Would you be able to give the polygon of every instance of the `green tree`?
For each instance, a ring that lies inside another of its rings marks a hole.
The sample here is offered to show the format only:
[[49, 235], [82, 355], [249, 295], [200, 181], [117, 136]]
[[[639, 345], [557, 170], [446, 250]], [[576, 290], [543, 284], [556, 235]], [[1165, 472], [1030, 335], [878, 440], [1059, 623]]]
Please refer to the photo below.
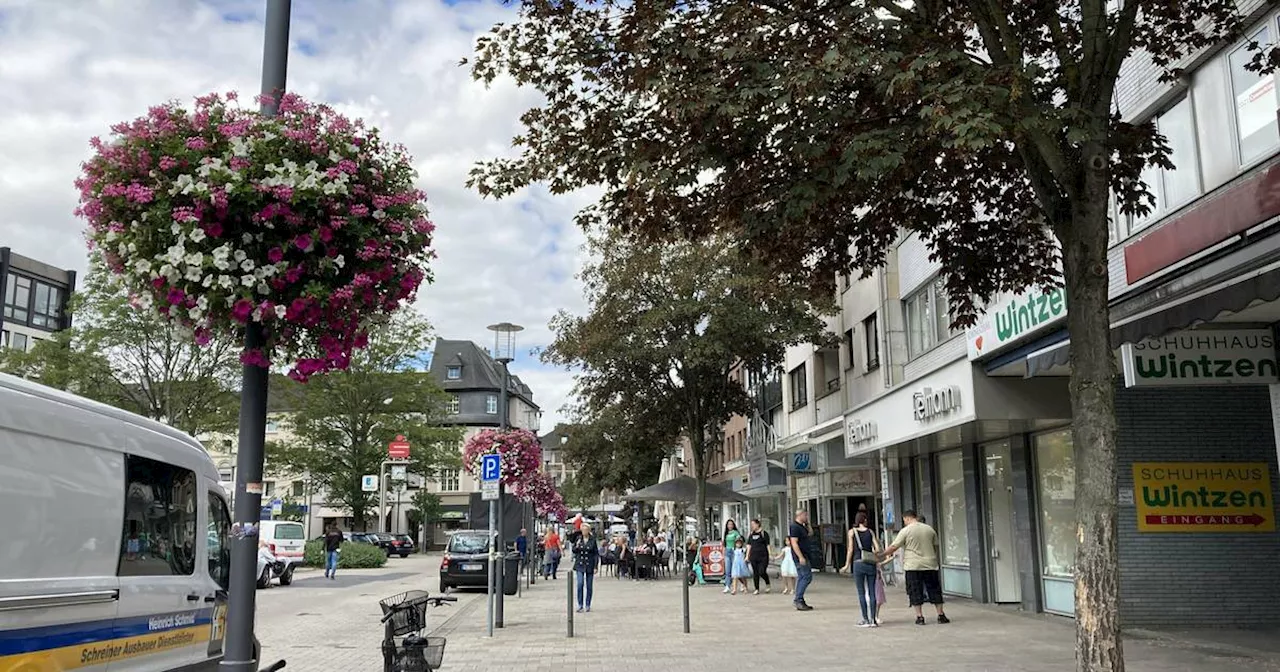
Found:
[[[575, 476], [560, 489], [567, 507], [581, 509], [597, 504], [602, 490], [620, 492], [653, 484], [658, 476], [662, 458], [671, 453], [679, 437], [678, 429], [671, 423], [654, 424], [644, 417], [628, 417], [628, 409], [619, 404], [613, 404], [592, 412], [583, 422], [575, 424], [560, 448], [565, 460], [575, 471]], [[577, 503], [569, 499], [571, 495], [583, 498]], [[579, 413], [587, 413], [587, 409], [579, 409]]]
[[154, 312], [133, 307], [128, 293], [94, 255], [84, 285], [69, 303], [74, 326], [40, 342], [29, 353], [5, 353], [0, 359], [0, 369], [158, 420], [193, 435], [235, 428], [239, 401], [234, 391], [239, 374], [238, 345], [227, 340], [215, 340], [204, 346], [197, 345], [190, 334], [172, 325]]
[[[808, 291], [769, 277], [762, 267], [724, 240], [648, 244], [615, 230], [590, 237], [590, 250], [597, 259], [581, 274], [591, 311], [582, 317], [561, 312], [551, 323], [557, 337], [544, 355], [547, 361], [577, 369], [576, 391], [587, 413], [596, 414], [595, 435], [584, 431], [583, 446], [596, 446], [599, 455], [612, 454], [611, 471], [637, 458], [616, 459], [629, 449], [643, 450], [651, 470], [644, 475], [646, 486], [656, 480], [662, 457], [671, 453], [680, 435], [688, 438], [698, 488], [696, 504], [700, 521], [705, 515], [705, 484], [709, 456], [722, 445], [722, 426], [733, 414], [746, 414], [753, 407], [745, 389], [728, 378], [736, 362], [762, 367], [781, 361], [787, 346], [824, 337], [824, 324], [818, 314], [833, 311], [831, 304], [811, 301]], [[586, 478], [593, 478], [590, 458], [575, 460]], [[567, 452], [585, 457], [587, 449], [566, 447]], [[638, 475], [613, 472], [608, 477], [633, 479]]]
[[564, 502], [571, 511], [578, 512], [582, 511], [597, 503], [603, 489], [590, 481], [580, 473], [574, 473], [567, 476], [560, 485], [559, 491]]
[[[538, 90], [546, 102], [524, 114], [519, 157], [480, 164], [471, 181], [482, 193], [503, 196], [533, 182], [546, 182], [555, 193], [597, 184], [604, 195], [581, 219], [614, 222], [662, 238], [726, 236], [772, 266], [778, 275], [828, 287], [837, 273], [874, 270], [902, 230], [917, 232], [943, 265], [957, 325], [972, 321], [976, 302], [1031, 286], [1064, 283], [1071, 305], [1072, 395], [1079, 539], [1076, 568], [1077, 658], [1079, 670], [1123, 670], [1119, 633], [1113, 347], [1109, 337], [1107, 252], [1111, 193], [1125, 214], [1147, 211], [1154, 198], [1140, 176], [1145, 165], [1171, 167], [1168, 146], [1152, 124], [1127, 124], [1113, 111], [1116, 83], [1126, 59], [1142, 50], [1172, 79], [1187, 56], [1240, 34], [1236, 0], [1063, 0], [1036, 2], [1017, 0], [592, 0], [523, 0], [518, 21], [498, 25], [478, 43], [473, 76], [490, 82], [501, 73]], [[1280, 59], [1280, 45], [1267, 45], [1252, 65], [1270, 71]]]
[[411, 528], [417, 530], [420, 526], [424, 528], [423, 536], [420, 541], [424, 548], [430, 546], [433, 542], [432, 536], [433, 524], [439, 521], [443, 511], [443, 505], [439, 496], [423, 488], [415, 492], [411, 499], [410, 508], [407, 515]]
[[273, 381], [272, 395], [279, 395], [280, 407], [289, 409], [283, 420], [288, 438], [267, 444], [267, 462], [276, 473], [309, 473], [316, 490], [324, 492], [329, 506], [349, 509], [357, 527], [364, 529], [378, 501], [377, 493], [362, 490], [362, 475], [378, 473], [387, 457], [387, 445], [401, 434], [412, 446], [407, 471], [430, 479], [440, 467], [457, 465], [460, 430], [440, 424], [446, 416], [447, 396], [426, 371], [420, 371], [418, 357], [431, 338], [431, 326], [414, 312], [405, 310], [372, 334], [368, 348], [356, 352], [348, 370], [317, 377], [304, 384], [281, 378]]

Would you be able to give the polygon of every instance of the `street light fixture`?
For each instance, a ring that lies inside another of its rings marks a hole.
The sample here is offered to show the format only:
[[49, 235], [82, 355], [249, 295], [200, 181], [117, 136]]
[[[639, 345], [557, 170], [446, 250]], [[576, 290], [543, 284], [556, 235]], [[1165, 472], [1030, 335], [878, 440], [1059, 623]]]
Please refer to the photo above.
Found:
[[[500, 628], [504, 627], [503, 608], [503, 574], [505, 570], [505, 544], [503, 540], [500, 522], [502, 515], [502, 490], [500, 486], [498, 499], [490, 502], [490, 535], [493, 545], [490, 578], [489, 616], [491, 625]], [[507, 321], [487, 326], [488, 330], [494, 332], [495, 338], [493, 357], [502, 366], [501, 387], [499, 398], [499, 429], [504, 432], [509, 429], [509, 391], [510, 385], [508, 364], [515, 359], [515, 336], [525, 328]]]

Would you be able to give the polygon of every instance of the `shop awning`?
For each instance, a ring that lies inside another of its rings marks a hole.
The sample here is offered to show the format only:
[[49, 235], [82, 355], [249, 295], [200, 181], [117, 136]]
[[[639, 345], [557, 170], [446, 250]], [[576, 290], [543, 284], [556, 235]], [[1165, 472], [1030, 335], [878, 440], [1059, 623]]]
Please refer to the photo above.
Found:
[[844, 431], [844, 417], [840, 416], [822, 423], [808, 430], [806, 443], [809, 445], [816, 445], [842, 436]]
[[[1265, 266], [1197, 290], [1186, 290], [1184, 286], [1195, 281], [1195, 273], [1176, 279], [1117, 305], [1111, 309], [1112, 320], [1111, 343], [1114, 348], [1213, 321], [1223, 315], [1242, 311], [1254, 304], [1280, 300], [1280, 261]], [[1032, 377], [1069, 364], [1071, 360], [1070, 343], [1068, 339], [1026, 355], [1026, 377]]]

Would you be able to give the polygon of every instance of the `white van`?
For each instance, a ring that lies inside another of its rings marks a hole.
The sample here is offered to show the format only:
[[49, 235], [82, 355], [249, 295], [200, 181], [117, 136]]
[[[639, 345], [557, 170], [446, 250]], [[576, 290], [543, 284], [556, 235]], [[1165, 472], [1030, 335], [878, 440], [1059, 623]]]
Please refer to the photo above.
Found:
[[6, 672], [215, 670], [222, 656], [230, 561], [230, 519], [226, 496], [210, 457], [196, 440], [166, 425], [0, 373], [0, 569], [0, 669]]
[[[279, 583], [285, 586], [292, 585], [294, 570], [304, 562], [305, 542], [305, 531], [302, 524], [294, 521], [264, 521], [259, 525], [259, 539], [267, 543], [268, 550], [276, 559], [284, 564], [285, 568], [279, 576]], [[258, 588], [266, 588], [272, 577], [268, 568], [259, 569]]]

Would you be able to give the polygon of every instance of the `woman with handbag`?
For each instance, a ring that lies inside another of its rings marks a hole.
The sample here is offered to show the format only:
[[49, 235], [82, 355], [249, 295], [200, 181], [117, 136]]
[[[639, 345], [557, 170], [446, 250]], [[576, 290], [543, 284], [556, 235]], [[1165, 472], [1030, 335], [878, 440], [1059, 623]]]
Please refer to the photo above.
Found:
[[[867, 526], [868, 516], [861, 512], [856, 515], [855, 526], [848, 531], [846, 564], [840, 570], [849, 569], [854, 576], [862, 618], [857, 627], [878, 627], [877, 614], [878, 609], [877, 590], [880, 563], [882, 554], [880, 544], [874, 533]], [[858, 555], [855, 562], [855, 551]]]

